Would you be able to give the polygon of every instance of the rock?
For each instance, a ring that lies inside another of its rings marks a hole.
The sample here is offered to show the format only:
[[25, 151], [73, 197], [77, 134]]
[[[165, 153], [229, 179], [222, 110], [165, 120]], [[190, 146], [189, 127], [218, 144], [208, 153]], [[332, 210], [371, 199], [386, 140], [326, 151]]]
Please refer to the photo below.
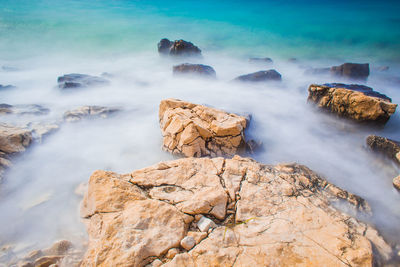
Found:
[[24, 152], [27, 147], [31, 144], [32, 140], [32, 136], [29, 130], [3, 124], [0, 124], [0, 151], [9, 154]]
[[197, 222], [197, 226], [201, 232], [208, 232], [209, 229], [214, 228], [216, 227], [215, 223], [211, 220], [210, 219], [203, 216], [202, 216], [200, 220]]
[[16, 105], [0, 104], [0, 115], [10, 114], [23, 115], [45, 115], [49, 113], [50, 111], [49, 109], [37, 104], [23, 105]]
[[271, 58], [267, 57], [263, 58], [249, 58], [249, 62], [252, 63], [265, 63], [263, 64], [268, 63], [273, 63], [273, 60]]
[[34, 264], [35, 267], [48, 267], [53, 264], [57, 264], [62, 258], [62, 256], [43, 256], [35, 261]]
[[[232, 159], [216, 158], [185, 158], [161, 163], [124, 175], [108, 172], [96, 171], [89, 180], [89, 189], [82, 206], [91, 207], [89, 212], [85, 211], [82, 215], [90, 221], [88, 225], [89, 247], [81, 266], [134, 266], [144, 266], [161, 258], [166, 266], [304, 266], [381, 266], [392, 257], [392, 250], [375, 229], [340, 211], [334, 203], [348, 203], [355, 211], [362, 212], [368, 209], [367, 203], [360, 198], [329, 183], [304, 166], [296, 164], [263, 165], [252, 160], [236, 156]], [[190, 198], [193, 215], [201, 220], [211, 220], [215, 225], [215, 229], [199, 243], [192, 239], [191, 244], [196, 243], [190, 251], [176, 254], [171, 252], [188, 236], [187, 229], [193, 229], [195, 223], [185, 222], [183, 209]], [[201, 195], [204, 200], [210, 195], [209, 203], [214, 203], [215, 188], [222, 188], [225, 195], [225, 205], [236, 207], [234, 214], [225, 214], [222, 219], [210, 219], [202, 215], [211, 216], [212, 206], [205, 210], [197, 207], [196, 201], [202, 206], [205, 201], [194, 196]], [[210, 194], [199, 194], [198, 191], [211, 189]]]
[[400, 175], [396, 177], [393, 179], [393, 185], [396, 189], [400, 191]]
[[27, 129], [28, 128], [31, 130], [32, 136], [35, 140], [35, 141], [42, 142], [44, 138], [55, 132], [59, 130], [59, 126], [57, 124], [47, 123], [30, 123], [27, 125]]
[[0, 83], [0, 91], [14, 89], [17, 87], [10, 85], [1, 85]]
[[194, 64], [184, 63], [186, 64], [182, 64], [174, 66], [173, 67], [173, 74], [176, 75], [198, 75], [202, 76], [215, 78], [216, 77], [216, 73], [214, 69], [210, 66], [199, 64]]
[[174, 99], [161, 100], [159, 111], [159, 120], [163, 138], [163, 148], [167, 151], [188, 157], [216, 156], [232, 156], [237, 153], [240, 147], [245, 143], [244, 130], [246, 127], [246, 118], [234, 114], [230, 114], [220, 110]]
[[339, 66], [335, 66], [331, 67], [330, 71], [333, 75], [347, 78], [360, 80], [364, 80], [369, 76], [370, 72], [368, 63], [364, 64], [352, 63], [345, 63]]
[[276, 81], [280, 81], [282, 80], [281, 75], [280, 73], [273, 69], [265, 71], [259, 71], [257, 72], [244, 75], [242, 75], [234, 79], [235, 81], [246, 82], [257, 82]]
[[181, 247], [185, 249], [185, 250], [189, 250], [193, 248], [196, 244], [196, 243], [193, 237], [189, 236], [186, 236], [186, 237], [182, 239], [180, 243]]
[[68, 122], [74, 122], [79, 121], [85, 118], [106, 118], [111, 115], [121, 110], [118, 108], [113, 108], [98, 106], [83, 106], [78, 108], [64, 113], [64, 120]]
[[154, 267], [159, 267], [163, 265], [162, 261], [158, 259], [157, 259], [153, 261], [151, 266]]
[[201, 50], [196, 46], [193, 43], [182, 40], [177, 40], [173, 41], [173, 42], [165, 38], [158, 43], [158, 51], [160, 55], [179, 56], [201, 56]]
[[400, 152], [400, 142], [392, 140], [387, 138], [374, 135], [369, 135], [366, 140], [367, 145], [374, 151], [381, 153], [385, 155], [397, 163], [400, 164], [400, 159], [399, 161], [398, 155]]
[[66, 255], [71, 248], [73, 248], [73, 243], [67, 240], [60, 240], [62, 241], [58, 241], [55, 243], [49, 248], [45, 250], [43, 250], [43, 253], [46, 255]]
[[203, 240], [203, 239], [207, 237], [207, 233], [205, 232], [197, 232], [189, 231], [187, 235], [188, 236], [189, 236], [193, 237], [197, 245], [198, 244]]
[[332, 84], [316, 85], [314, 84], [309, 86], [308, 91], [309, 92], [308, 101], [316, 103], [318, 107], [329, 111], [335, 113], [341, 117], [346, 117], [361, 122], [372, 122], [376, 124], [385, 124], [396, 110], [397, 104], [392, 104], [391, 99], [386, 96], [375, 91], [369, 87], [361, 85], [350, 85], [334, 83]]
[[166, 257], [168, 259], [173, 259], [178, 253], [179, 255], [179, 249], [176, 248], [172, 248], [167, 252]]
[[71, 74], [67, 74], [63, 76], [58, 77], [58, 87], [62, 89], [69, 89], [80, 88], [105, 85], [109, 84], [109, 81], [103, 78], [95, 76], [91, 76], [86, 74], [78, 74], [75, 73]]

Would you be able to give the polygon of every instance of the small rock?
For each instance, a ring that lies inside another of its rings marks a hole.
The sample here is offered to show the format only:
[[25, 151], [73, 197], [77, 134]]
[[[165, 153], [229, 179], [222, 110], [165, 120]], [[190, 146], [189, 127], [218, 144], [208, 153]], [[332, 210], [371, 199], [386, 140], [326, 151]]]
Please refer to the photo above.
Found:
[[153, 267], [158, 267], [162, 265], [163, 264], [161, 260], [157, 259], [153, 261], [152, 264]]
[[273, 60], [272, 59], [268, 57], [263, 57], [265, 58], [249, 58], [249, 62], [252, 63], [273, 63]]
[[42, 142], [43, 138], [55, 132], [59, 129], [59, 126], [56, 124], [52, 124], [34, 123], [30, 123], [26, 126], [32, 131], [32, 135], [35, 140], [39, 142]]
[[203, 239], [207, 237], [207, 233], [203, 232], [197, 232], [189, 231], [187, 235], [188, 236], [193, 237], [196, 243], [196, 244], [200, 243]]
[[216, 227], [215, 223], [210, 219], [204, 216], [197, 222], [197, 226], [201, 232], [206, 232], [211, 228], [212, 228]]
[[108, 85], [109, 81], [103, 78], [95, 76], [92, 76], [84, 74], [78, 74], [75, 73], [71, 74], [67, 74], [63, 76], [58, 77], [58, 87], [62, 89], [68, 89], [81, 88], [93, 86]]
[[186, 236], [186, 237], [182, 239], [180, 243], [183, 248], [187, 250], [189, 250], [193, 248], [196, 244], [196, 242], [194, 238], [190, 236]]
[[158, 43], [158, 51], [160, 55], [179, 56], [201, 56], [201, 50], [196, 46], [193, 43], [182, 40], [177, 40], [173, 41], [173, 42], [165, 38]]
[[58, 262], [62, 259], [62, 256], [43, 256], [35, 261], [34, 266], [37, 267], [47, 267]]
[[179, 253], [179, 249], [175, 248], [171, 248], [170, 251], [169, 249], [166, 255], [166, 258], [171, 259], [172, 259]]
[[37, 104], [23, 105], [16, 105], [0, 104], [0, 114], [6, 114], [27, 115], [45, 115], [49, 113], [50, 111], [49, 109]]
[[19, 263], [18, 262], [17, 267], [35, 267], [34, 263], [28, 261], [24, 261]]
[[396, 155], [396, 158], [400, 164], [400, 153], [399, 151]]
[[281, 81], [282, 79], [281, 74], [275, 70], [273, 69], [265, 71], [259, 71], [257, 72], [244, 75], [242, 75], [234, 79], [235, 81], [246, 82], [257, 82], [276, 81]]
[[68, 122], [74, 122], [82, 120], [84, 118], [96, 118], [100, 117], [102, 118], [106, 118], [111, 115], [121, 110], [118, 108], [112, 108], [100, 106], [83, 106], [78, 108], [64, 113], [64, 120]]
[[400, 175], [398, 176], [393, 179], [393, 183], [394, 187], [398, 190], [400, 190]]
[[368, 63], [364, 64], [352, 63], [345, 63], [339, 66], [332, 66], [330, 70], [331, 74], [342, 77], [353, 79], [365, 80], [369, 75], [370, 74], [369, 65]]
[[214, 69], [210, 66], [199, 64], [194, 64], [184, 63], [186, 64], [182, 64], [174, 66], [173, 67], [173, 74], [176, 75], [190, 75], [190, 74], [194, 75], [198, 75], [206, 77], [210, 77], [214, 78], [216, 77], [216, 73]]

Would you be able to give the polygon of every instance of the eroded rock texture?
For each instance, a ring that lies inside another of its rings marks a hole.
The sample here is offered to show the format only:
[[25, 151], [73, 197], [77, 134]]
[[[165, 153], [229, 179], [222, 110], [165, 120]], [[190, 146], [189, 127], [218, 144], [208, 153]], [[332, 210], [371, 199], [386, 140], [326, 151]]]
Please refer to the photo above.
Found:
[[391, 99], [386, 96], [375, 91], [370, 87], [359, 85], [333, 84], [316, 85], [314, 84], [309, 86], [308, 91], [309, 92], [308, 101], [316, 103], [320, 107], [336, 114], [342, 117], [346, 117], [361, 122], [372, 122], [378, 124], [385, 124], [396, 110], [397, 104], [391, 103]]
[[293, 164], [271, 166], [260, 164], [252, 160], [236, 156], [232, 159], [216, 158], [188, 158], [165, 162], [124, 175], [97, 170], [90, 178], [88, 191], [83, 201], [81, 215], [88, 219], [89, 246], [81, 266], [143, 266], [147, 264], [171, 266], [372, 266], [390, 258], [392, 250], [379, 235], [376, 230], [334, 208], [332, 202], [346, 203], [356, 210], [368, 210], [367, 204], [360, 198], [329, 183], [304, 166]]
[[396, 141], [384, 137], [373, 135], [371, 135], [367, 137], [366, 142], [367, 144], [372, 150], [385, 155], [397, 163], [400, 164], [400, 142]]
[[161, 101], [159, 111], [159, 120], [163, 138], [163, 148], [167, 151], [177, 154], [183, 155], [187, 157], [218, 156], [226, 155], [232, 157], [245, 142], [244, 133], [246, 126], [246, 118], [234, 114], [230, 114], [220, 110], [175, 99], [168, 99]]

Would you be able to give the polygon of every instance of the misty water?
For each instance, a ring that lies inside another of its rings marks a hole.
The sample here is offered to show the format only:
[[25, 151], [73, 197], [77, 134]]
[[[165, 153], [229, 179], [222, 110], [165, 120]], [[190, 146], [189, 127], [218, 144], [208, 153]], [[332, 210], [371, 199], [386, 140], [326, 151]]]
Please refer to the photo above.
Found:
[[[370, 63], [371, 74], [365, 84], [392, 98], [392, 103], [400, 103], [400, 32], [399, 3], [389, 1], [384, 6], [376, 0], [350, 3], [334, 1], [322, 4], [315, 1], [296, 1], [291, 5], [278, 1], [235, 1], [205, 2], [153, 1], [145, 4], [139, 1], [15, 1], [0, 0], [0, 84], [17, 86], [13, 89], [0, 91], [0, 103], [15, 104], [39, 104], [51, 110], [47, 115], [1, 115], [0, 122], [24, 127], [29, 122], [55, 123], [60, 126], [59, 130], [32, 145], [27, 152], [15, 159], [0, 186], [0, 246], [11, 245], [13, 253], [20, 255], [34, 249], [46, 247], [56, 240], [67, 239], [77, 242], [87, 239], [85, 229], [79, 217], [79, 203], [82, 198], [74, 193], [76, 187], [87, 180], [96, 169], [125, 173], [163, 161], [175, 159], [171, 154], [161, 151], [162, 138], [158, 122], [158, 104], [164, 98], [176, 98], [240, 114], [252, 114], [252, 120], [246, 136], [263, 143], [263, 149], [252, 156], [261, 163], [297, 162], [306, 165], [333, 183], [366, 199], [371, 206], [374, 214], [370, 221], [393, 243], [400, 243], [400, 195], [392, 185], [392, 179], [399, 174], [400, 169], [392, 162], [373, 153], [366, 148], [365, 139], [369, 134], [376, 134], [400, 141], [400, 117], [398, 109], [383, 129], [360, 127], [356, 124], [319, 111], [307, 102], [308, 86], [314, 83], [349, 82], [326, 75], [305, 75], [306, 67], [327, 67], [348, 62]], [[157, 52], [157, 43], [163, 36], [173, 40], [182, 38], [191, 41], [202, 49], [203, 58], [172, 59], [160, 57]], [[100, 76], [103, 72], [111, 83], [106, 86], [64, 91], [57, 87], [57, 77], [70, 73], [81, 73]], [[121, 112], [109, 117], [70, 123], [63, 122], [64, 112], [84, 105], [96, 105], [121, 108]], [[183, 62], [208, 64], [216, 70], [217, 80], [189, 77], [173, 77], [172, 66]], [[274, 68], [284, 77], [281, 83], [239, 84], [231, 81], [239, 75]], [[272, 57], [273, 64], [250, 64], [248, 57]], [[390, 66], [388, 71], [379, 71], [381, 66]], [[0, 258], [0, 263], [7, 260], [9, 256]], [[293, 57], [297, 58], [297, 62], [288, 62]]]

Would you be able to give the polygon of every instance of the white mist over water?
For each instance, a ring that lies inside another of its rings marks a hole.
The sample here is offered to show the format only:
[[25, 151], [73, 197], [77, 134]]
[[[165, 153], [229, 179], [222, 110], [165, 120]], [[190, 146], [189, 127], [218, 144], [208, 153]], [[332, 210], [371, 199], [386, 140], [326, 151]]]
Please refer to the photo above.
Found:
[[[252, 121], [246, 135], [263, 143], [263, 150], [255, 154], [254, 158], [263, 163], [296, 162], [307, 165], [333, 183], [366, 199], [372, 206], [375, 216], [373, 220], [379, 229], [392, 236], [393, 241], [399, 241], [400, 195], [391, 184], [392, 178], [399, 174], [399, 168], [387, 160], [382, 159], [366, 149], [365, 140], [366, 136], [374, 133], [400, 140], [400, 123], [399, 110], [395, 113], [383, 130], [362, 128], [319, 111], [307, 103], [307, 87], [313, 83], [341, 82], [328, 76], [305, 76], [303, 65], [318, 66], [330, 66], [341, 62], [328, 61], [291, 63], [273, 55], [274, 63], [263, 66], [250, 64], [246, 57], [233, 57], [223, 53], [203, 51], [204, 59], [173, 60], [159, 57], [155, 47], [153, 51], [110, 58], [76, 57], [63, 55], [0, 62], [0, 66], [7, 65], [18, 69], [14, 71], [0, 71], [0, 83], [17, 85], [16, 89], [0, 91], [1, 102], [9, 104], [39, 104], [52, 110], [49, 114], [41, 116], [2, 116], [0, 121], [21, 126], [30, 121], [60, 122], [60, 129], [44, 139], [42, 143], [35, 144], [23, 155], [17, 158], [0, 186], [0, 247], [7, 244], [13, 244], [15, 253], [24, 253], [35, 248], [44, 248], [59, 239], [68, 239], [79, 242], [86, 239], [85, 229], [79, 218], [79, 203], [81, 198], [73, 192], [81, 182], [87, 182], [92, 172], [99, 169], [125, 173], [166, 160], [173, 160], [173, 156], [161, 150], [162, 138], [158, 122], [158, 105], [161, 100], [167, 98], [177, 98], [199, 104], [204, 104], [239, 114], [252, 114]], [[110, 76], [110, 86], [63, 91], [57, 87], [57, 77], [69, 73], [79, 73], [98, 75], [106, 71]], [[97, 105], [122, 108], [121, 112], [106, 119], [83, 120], [76, 123], [62, 123], [63, 112], [84, 105]], [[217, 80], [172, 77], [172, 65], [185, 62], [209, 64], [217, 71]], [[233, 83], [232, 79], [239, 75], [273, 67], [283, 75], [282, 83], [249, 84]], [[367, 84], [392, 98], [394, 103], [400, 103], [400, 92], [396, 83], [387, 82], [385, 74], [373, 72]], [[400, 70], [394, 65], [394, 71]]]

